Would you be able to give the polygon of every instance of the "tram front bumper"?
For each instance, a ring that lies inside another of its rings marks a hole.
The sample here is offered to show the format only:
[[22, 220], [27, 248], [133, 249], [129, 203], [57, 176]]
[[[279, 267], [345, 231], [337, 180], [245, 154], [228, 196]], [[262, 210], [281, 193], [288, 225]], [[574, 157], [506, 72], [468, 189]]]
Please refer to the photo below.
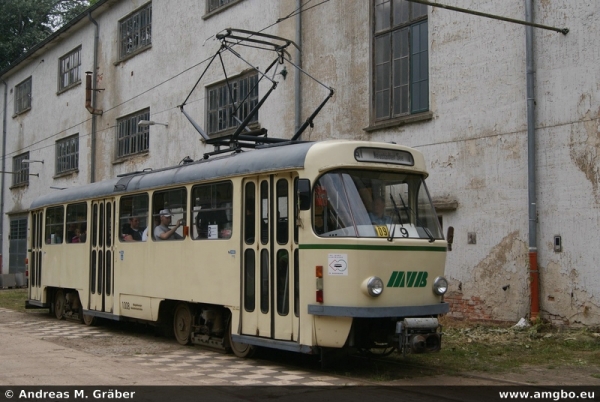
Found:
[[399, 339], [399, 350], [405, 355], [408, 353], [426, 353], [439, 351], [441, 347], [441, 326], [437, 318], [406, 318], [396, 323], [396, 333]]

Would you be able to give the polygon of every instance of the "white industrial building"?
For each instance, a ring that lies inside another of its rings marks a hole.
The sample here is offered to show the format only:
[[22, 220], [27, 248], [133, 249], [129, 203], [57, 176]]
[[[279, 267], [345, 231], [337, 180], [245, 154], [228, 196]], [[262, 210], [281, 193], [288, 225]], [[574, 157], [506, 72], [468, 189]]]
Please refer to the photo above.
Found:
[[[2, 274], [17, 274], [25, 270], [27, 211], [33, 199], [47, 193], [142, 170], [177, 165], [188, 156], [196, 161], [213, 148], [202, 144], [200, 136], [178, 108], [186, 100], [186, 110], [211, 136], [226, 132], [236, 123], [224, 117], [229, 109], [218, 96], [226, 81], [217, 60], [193, 92], [194, 85], [220, 44], [215, 35], [230, 27], [284, 37], [297, 43], [302, 52], [291, 52], [292, 60], [326, 86], [288, 71], [274, 75], [278, 85], [252, 126], [268, 128], [269, 136], [289, 138], [333, 87], [335, 94], [302, 137], [305, 141], [337, 138], [395, 142], [422, 150], [430, 172], [428, 183], [444, 228], [454, 227], [454, 242], [447, 260], [446, 276], [450, 281], [451, 315], [458, 318], [511, 321], [539, 316], [561, 325], [600, 325], [600, 292], [596, 272], [600, 264], [600, 245], [594, 234], [600, 225], [600, 28], [600, 3], [596, 0], [438, 0], [438, 7], [405, 0], [101, 0], [0, 73], [3, 134], [0, 205]], [[248, 64], [231, 55], [223, 56], [229, 78], [241, 91], [257, 76]], [[264, 69], [272, 58], [255, 49], [242, 49], [252, 65]], [[531, 278], [539, 278], [539, 296], [532, 289]], [[91, 86], [86, 103], [86, 72], [90, 72]], [[155, 122], [152, 126], [138, 126], [140, 119]], [[531, 261], [537, 260], [538, 272], [530, 272]], [[270, 88], [260, 82], [260, 96]], [[255, 103], [257, 93], [247, 99]], [[539, 26], [524, 25], [526, 20]]]

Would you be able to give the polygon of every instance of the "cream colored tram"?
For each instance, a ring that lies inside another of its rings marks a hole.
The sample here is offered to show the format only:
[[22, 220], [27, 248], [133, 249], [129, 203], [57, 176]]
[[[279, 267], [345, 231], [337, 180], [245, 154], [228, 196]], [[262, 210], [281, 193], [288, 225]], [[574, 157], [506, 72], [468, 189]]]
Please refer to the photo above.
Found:
[[[27, 308], [48, 308], [58, 319], [73, 318], [90, 325], [97, 318], [116, 320], [138, 320], [153, 323], [174, 335], [179, 344], [193, 343], [232, 351], [240, 357], [250, 356], [257, 346], [314, 354], [333, 348], [375, 349], [423, 352], [440, 350], [441, 338], [438, 316], [449, 311], [443, 297], [448, 285], [443, 276], [447, 246], [424, 181], [427, 176], [423, 156], [416, 150], [392, 144], [340, 140], [336, 141], [283, 143], [159, 170], [140, 172], [93, 184], [51, 193], [33, 201], [30, 210], [28, 272], [29, 284]], [[181, 221], [172, 240], [156, 240], [153, 229], [162, 222], [161, 213], [171, 215], [169, 229]], [[140, 232], [148, 228], [136, 241], [127, 236], [133, 228]], [[377, 219], [373, 216], [376, 199], [384, 203]]]

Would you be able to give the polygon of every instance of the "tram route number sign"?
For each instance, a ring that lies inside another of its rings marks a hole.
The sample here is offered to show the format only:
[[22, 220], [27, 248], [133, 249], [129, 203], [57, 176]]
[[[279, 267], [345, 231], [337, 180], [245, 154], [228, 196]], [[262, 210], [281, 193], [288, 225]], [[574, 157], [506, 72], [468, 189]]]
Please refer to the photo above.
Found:
[[344, 276], [348, 275], [348, 254], [328, 254], [328, 275], [340, 276], [340, 275]]

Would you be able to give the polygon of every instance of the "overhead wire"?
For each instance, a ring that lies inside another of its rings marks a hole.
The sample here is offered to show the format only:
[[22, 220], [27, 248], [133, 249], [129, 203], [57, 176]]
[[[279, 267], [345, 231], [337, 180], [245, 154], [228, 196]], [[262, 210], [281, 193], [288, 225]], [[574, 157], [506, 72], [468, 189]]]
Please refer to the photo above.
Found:
[[[212, 55], [185, 69], [157, 84], [139, 93], [124, 101], [104, 110], [104, 114], [122, 106], [150, 92], [195, 68], [214, 59], [215, 55]], [[45, 149], [56, 145], [52, 144], [37, 148], [30, 148], [36, 145], [49, 140], [57, 136], [91, 120], [91, 117], [62, 130], [50, 135], [33, 143], [14, 151], [4, 155], [5, 159], [29, 150], [30, 152]], [[256, 32], [262, 32], [286, 20], [330, 1], [331, 0], [324, 0], [307, 8], [304, 7], [314, 0], [308, 0], [286, 16], [279, 18], [273, 23]], [[100, 132], [111, 130], [117, 125], [112, 125], [97, 131]], [[178, 105], [164, 111], [179, 108]], [[83, 137], [91, 135], [92, 134], [88, 134]]]

